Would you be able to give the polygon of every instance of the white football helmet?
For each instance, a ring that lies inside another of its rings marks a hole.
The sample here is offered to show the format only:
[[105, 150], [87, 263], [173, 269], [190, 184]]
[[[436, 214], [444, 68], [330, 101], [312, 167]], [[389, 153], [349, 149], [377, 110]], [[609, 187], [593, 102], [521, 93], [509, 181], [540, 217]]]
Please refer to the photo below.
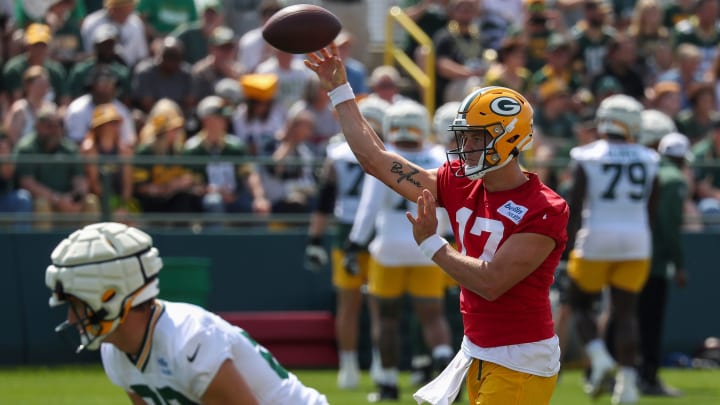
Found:
[[433, 128], [438, 141], [444, 145], [449, 145], [455, 141], [454, 132], [450, 130], [450, 126], [452, 125], [458, 113], [459, 108], [462, 104], [458, 101], [450, 101], [436, 109], [433, 120]]
[[[373, 96], [369, 96], [358, 101], [358, 106], [363, 117], [370, 123], [374, 130], [382, 132], [382, 127], [385, 115], [390, 105], [391, 104], [379, 97]], [[383, 137], [383, 133], [378, 133], [379, 136]]]
[[653, 109], [647, 109], [642, 111], [641, 120], [641, 129], [638, 141], [641, 144], [648, 146], [656, 145], [664, 136], [670, 133], [677, 132], [677, 128], [673, 120], [663, 112]]
[[[90, 225], [74, 232], [60, 243], [53, 251], [51, 255], [52, 264], [47, 268], [45, 278], [46, 284], [52, 292], [49, 302], [51, 307], [58, 306], [72, 299], [77, 323], [71, 325], [67, 320], [56, 328], [57, 333], [73, 325], [79, 330], [81, 342], [78, 352], [84, 349], [97, 350], [104, 338], [118, 327], [124, 320], [131, 308], [156, 297], [159, 292], [158, 274], [163, 265], [157, 249], [153, 247], [151, 237], [138, 229], [123, 224], [107, 222]], [[84, 308], [84, 313], [79, 313], [78, 308]]]
[[394, 103], [387, 109], [383, 123], [383, 132], [387, 141], [392, 143], [401, 142], [409, 142], [422, 143], [428, 138], [430, 133], [429, 116], [427, 109], [423, 105], [411, 100], [402, 100]]
[[636, 141], [640, 134], [642, 120], [641, 116], [643, 109], [642, 104], [632, 97], [622, 94], [617, 94], [608, 97], [602, 101], [598, 107], [596, 114], [596, 118], [598, 123], [598, 132], [602, 134], [619, 136], [632, 141]]

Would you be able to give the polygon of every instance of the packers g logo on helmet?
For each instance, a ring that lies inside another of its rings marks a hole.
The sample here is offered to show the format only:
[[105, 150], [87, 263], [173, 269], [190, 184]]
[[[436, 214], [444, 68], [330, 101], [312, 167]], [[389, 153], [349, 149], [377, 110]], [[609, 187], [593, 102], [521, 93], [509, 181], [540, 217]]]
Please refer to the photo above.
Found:
[[[448, 161], [460, 160], [463, 166], [455, 175], [476, 180], [481, 178], [487, 173], [505, 166], [522, 151], [526, 150], [532, 145], [533, 119], [533, 108], [520, 93], [505, 87], [492, 86], [478, 89], [471, 93], [462, 101], [455, 119], [450, 127], [455, 133], [458, 147], [447, 153]], [[488, 140], [482, 148], [470, 149], [466, 148], [468, 137], [482, 135]], [[470, 164], [467, 160], [474, 161], [479, 154], [478, 162]]]
[[490, 105], [490, 109], [495, 113], [502, 116], [512, 116], [517, 114], [521, 109], [521, 105], [515, 100], [509, 97], [498, 97], [493, 100]]

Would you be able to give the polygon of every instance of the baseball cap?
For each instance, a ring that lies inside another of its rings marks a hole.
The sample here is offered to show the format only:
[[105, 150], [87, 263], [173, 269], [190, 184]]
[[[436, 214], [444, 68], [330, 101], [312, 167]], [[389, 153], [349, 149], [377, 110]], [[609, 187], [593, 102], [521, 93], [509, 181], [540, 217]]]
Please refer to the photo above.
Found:
[[554, 51], [561, 48], [570, 48], [572, 42], [567, 36], [560, 33], [554, 32], [548, 37], [547, 42], [547, 51]]
[[335, 45], [337, 46], [341, 46], [350, 43], [352, 43], [353, 39], [352, 35], [349, 31], [345, 30], [341, 30], [334, 40]]
[[183, 128], [185, 123], [184, 119], [181, 115], [171, 112], [172, 113], [159, 114], [153, 117], [150, 123], [155, 134], [163, 133], [176, 128]]
[[54, 120], [59, 119], [57, 106], [53, 103], [44, 103], [38, 110], [36, 113], [36, 120], [44, 121], [45, 120]]
[[117, 121], [122, 121], [122, 117], [117, 110], [114, 105], [108, 103], [99, 105], [94, 109], [90, 127], [93, 129], [110, 122]]
[[95, 30], [92, 36], [93, 43], [98, 44], [102, 43], [109, 40], [116, 40], [118, 35], [118, 31], [116, 27], [112, 24], [102, 24]]
[[204, 98], [198, 103], [197, 110], [197, 116], [201, 119], [212, 115], [225, 116], [226, 114], [225, 108], [225, 104], [224, 100], [220, 97], [215, 95], [211, 95]]
[[615, 77], [607, 75], [609, 76], [604, 76], [597, 82], [595, 94], [598, 95], [606, 95], [610, 94], [621, 93], [623, 89], [619, 81]]
[[674, 81], [658, 81], [653, 87], [656, 96], [660, 96], [667, 93], [680, 93], [681, 89], [680, 85]]
[[215, 46], [219, 46], [234, 43], [235, 39], [235, 35], [234, 31], [230, 28], [225, 26], [219, 26], [214, 29], [211, 34], [209, 40], [209, 44]]
[[259, 101], [268, 101], [274, 98], [277, 88], [279, 79], [277, 75], [273, 74], [246, 74], [241, 77], [240, 82], [241, 86], [246, 98], [247, 99]]
[[137, 0], [104, 0], [102, 5], [106, 8], [108, 8], [124, 6], [133, 4], [133, 5], [137, 3]]
[[222, 2], [219, 0], [202, 0], [198, 6], [198, 13], [202, 13], [208, 10], [213, 10], [217, 12], [221, 11], [223, 8]]
[[40, 43], [48, 44], [52, 38], [52, 33], [50, 28], [48, 25], [39, 23], [32, 23], [26, 28], [25, 33], [25, 43], [28, 45], [32, 45]]
[[556, 78], [547, 80], [538, 86], [538, 95], [541, 101], [546, 101], [555, 95], [559, 95], [563, 94], [565, 95], [569, 94], [569, 90], [567, 85], [562, 79]]
[[689, 161], [693, 160], [690, 151], [690, 143], [688, 138], [684, 135], [677, 132], [672, 132], [662, 137], [658, 146], [659, 153], [666, 156], [677, 158], [684, 158]]
[[241, 87], [239, 81], [234, 79], [228, 78], [223, 78], [216, 83], [214, 87], [214, 91], [215, 95], [219, 96], [225, 99], [234, 104], [240, 103], [243, 99], [243, 92]]

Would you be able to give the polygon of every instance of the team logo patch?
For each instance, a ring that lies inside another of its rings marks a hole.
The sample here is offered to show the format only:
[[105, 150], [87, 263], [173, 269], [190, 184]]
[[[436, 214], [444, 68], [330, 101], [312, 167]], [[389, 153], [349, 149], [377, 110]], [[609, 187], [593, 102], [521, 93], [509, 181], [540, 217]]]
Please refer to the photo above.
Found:
[[496, 98], [490, 103], [490, 107], [491, 111], [498, 115], [505, 116], [512, 116], [517, 114], [521, 111], [521, 106], [519, 102], [512, 98], [504, 96]]
[[509, 200], [504, 204], [498, 208], [497, 212], [502, 215], [509, 219], [516, 224], [520, 222], [529, 209], [524, 206], [515, 203], [511, 200]]

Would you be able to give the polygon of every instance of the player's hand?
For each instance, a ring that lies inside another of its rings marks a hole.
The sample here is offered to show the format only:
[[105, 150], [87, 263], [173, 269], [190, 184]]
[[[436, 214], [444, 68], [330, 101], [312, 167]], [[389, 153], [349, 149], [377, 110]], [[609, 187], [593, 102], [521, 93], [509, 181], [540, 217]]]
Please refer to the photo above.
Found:
[[320, 81], [322, 86], [327, 92], [347, 82], [347, 78], [345, 68], [339, 55], [337, 47], [333, 42], [331, 45], [316, 52], [307, 54], [307, 58], [304, 62], [307, 67], [316, 73]]
[[310, 238], [306, 246], [305, 252], [304, 265], [307, 270], [314, 272], [318, 272], [324, 269], [327, 265], [329, 260], [328, 255], [322, 243], [322, 238]]
[[406, 211], [406, 216], [413, 226], [413, 235], [415, 240], [418, 245], [437, 232], [438, 222], [436, 214], [436, 204], [434, 196], [432, 194], [428, 189], [424, 189], [417, 200], [418, 214], [417, 218], [413, 217], [412, 213]]
[[361, 249], [360, 245], [359, 245], [348, 240], [345, 244], [344, 248], [343, 267], [347, 273], [354, 276], [360, 274], [360, 267], [359, 262], [358, 255]]

